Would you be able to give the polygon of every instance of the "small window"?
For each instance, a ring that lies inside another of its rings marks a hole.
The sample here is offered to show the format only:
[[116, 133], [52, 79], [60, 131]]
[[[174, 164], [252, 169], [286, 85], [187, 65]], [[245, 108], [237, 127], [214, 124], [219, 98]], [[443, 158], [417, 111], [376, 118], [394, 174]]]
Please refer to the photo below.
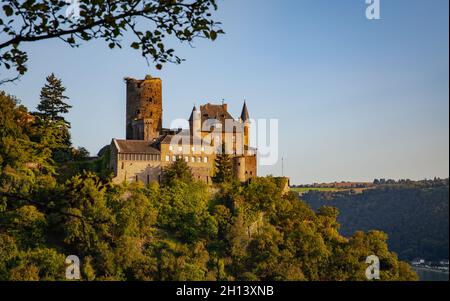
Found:
[[201, 150], [204, 152], [205, 151], [205, 147], [203, 146], [202, 145]]
[[204, 157], [204, 158], [203, 162], [206, 163], [208, 163], [208, 157]]
[[193, 151], [191, 152], [195, 152], [195, 146], [192, 146], [191, 150]]
[[166, 161], [169, 162], [170, 160], [170, 156], [168, 154], [166, 157]]
[[185, 158], [185, 162], [189, 163], [187, 162], [189, 162], [189, 157], [187, 155]]
[[175, 162], [177, 159], [176, 155], [175, 157], [174, 155], [172, 158], [172, 162], [173, 160]]
[[124, 162], [122, 162], [121, 165], [121, 169], [124, 169]]
[[195, 163], [195, 157], [191, 157], [191, 162], [194, 163]]
[[173, 145], [169, 145], [169, 150], [172, 151], [173, 151]]
[[198, 163], [201, 163], [202, 162], [202, 158], [200, 157], [198, 157], [197, 160]]
[[179, 146], [178, 149], [179, 152], [182, 152], [183, 151], [183, 147], [181, 146]]

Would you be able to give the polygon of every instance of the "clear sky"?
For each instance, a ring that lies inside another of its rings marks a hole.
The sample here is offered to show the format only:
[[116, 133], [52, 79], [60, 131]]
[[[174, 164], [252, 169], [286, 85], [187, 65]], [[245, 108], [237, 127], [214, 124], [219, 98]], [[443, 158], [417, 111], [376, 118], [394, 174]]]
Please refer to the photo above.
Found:
[[[72, 123], [73, 143], [78, 146], [85, 146], [93, 154], [116, 137], [125, 137], [125, 76], [142, 78], [147, 74], [163, 78], [164, 127], [174, 118], [188, 118], [194, 103], [227, 101], [231, 113], [237, 117], [246, 98], [251, 118], [279, 118], [279, 155], [284, 157], [284, 171], [293, 184], [349, 180], [372, 180], [376, 178], [406, 178], [417, 179], [449, 176], [449, 0], [381, 0], [381, 20], [366, 20], [364, 0], [219, 0], [218, 18], [227, 34], [215, 42], [197, 41], [194, 48], [184, 45], [175, 45], [179, 55], [188, 60], [180, 65], [167, 65], [161, 72], [148, 65], [139, 52], [131, 49], [109, 50], [104, 42], [96, 41], [72, 50], [58, 40], [26, 45], [29, 56], [29, 71], [18, 83], [1, 86], [4, 90], [19, 97], [25, 105], [32, 109], [36, 107], [45, 76], [52, 72], [62, 79], [73, 107], [67, 118]], [[281, 158], [276, 166], [259, 168], [259, 174], [281, 175]]]

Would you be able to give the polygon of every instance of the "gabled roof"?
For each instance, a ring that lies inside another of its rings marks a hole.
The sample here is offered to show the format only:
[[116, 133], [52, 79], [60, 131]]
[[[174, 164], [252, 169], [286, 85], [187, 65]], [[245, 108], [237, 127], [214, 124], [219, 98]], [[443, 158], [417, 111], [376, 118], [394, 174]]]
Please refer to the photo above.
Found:
[[[212, 131], [213, 126], [215, 119], [222, 124], [222, 131], [226, 132], [230, 131], [231, 132], [242, 132], [243, 129], [237, 120], [235, 120], [227, 110], [227, 104], [216, 105], [208, 103], [200, 106], [200, 111], [202, 131], [204, 132], [208, 132]], [[197, 108], [194, 106], [190, 116], [189, 121], [192, 122], [193, 118], [194, 112], [198, 112]], [[226, 120], [233, 122], [228, 125], [235, 127], [231, 129], [226, 129]], [[210, 127], [212, 128], [207, 130], [202, 127]]]
[[119, 153], [128, 153], [149, 154], [156, 154], [154, 155], [160, 154], [160, 151], [151, 143], [147, 141], [143, 140], [125, 140], [113, 139], [113, 142], [118, 150]]
[[205, 120], [215, 119], [218, 120], [223, 123], [228, 119], [234, 120], [235, 119], [231, 116], [227, 110], [226, 105], [215, 105], [208, 103], [207, 104], [200, 106], [200, 110], [202, 123], [203, 124]]
[[[201, 140], [199, 141], [193, 139], [189, 132], [189, 130], [183, 130], [183, 131], [179, 133], [176, 135], [167, 135], [159, 142], [162, 144], [170, 144], [173, 142], [179, 145], [184, 142], [188, 141], [191, 145], [197, 145], [201, 144]], [[173, 141], [171, 140], [174, 139]]]

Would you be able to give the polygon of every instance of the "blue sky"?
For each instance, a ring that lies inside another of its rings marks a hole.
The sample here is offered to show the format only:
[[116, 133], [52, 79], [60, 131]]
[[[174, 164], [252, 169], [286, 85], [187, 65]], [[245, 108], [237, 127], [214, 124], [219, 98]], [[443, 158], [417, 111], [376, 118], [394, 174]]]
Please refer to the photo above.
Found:
[[[29, 56], [29, 71], [18, 83], [1, 86], [4, 90], [19, 97], [30, 108], [36, 107], [45, 76], [52, 72], [62, 79], [74, 107], [67, 117], [72, 124], [74, 145], [86, 147], [94, 154], [114, 137], [125, 137], [125, 76], [142, 78], [147, 74], [163, 78], [164, 126], [176, 118], [187, 118], [194, 103], [217, 102], [225, 98], [232, 114], [238, 116], [245, 98], [252, 118], [279, 118], [279, 151], [285, 162], [284, 171], [294, 184], [348, 180], [372, 180], [376, 178], [406, 178], [417, 179], [449, 176], [449, 42], [448, 38], [449, 4], [448, 0], [381, 0], [381, 20], [366, 20], [365, 0], [220, 0], [217, 16], [227, 34], [215, 42], [197, 41], [194, 48], [180, 44], [174, 45], [179, 55], [187, 60], [182, 65], [166, 65], [162, 71], [157, 71], [144, 60], [137, 51], [131, 49], [109, 50], [106, 44], [99, 41], [86, 44], [77, 49], [71, 49], [58, 40], [26, 45]], [[281, 175], [281, 159], [278, 165], [259, 168], [259, 174]]]

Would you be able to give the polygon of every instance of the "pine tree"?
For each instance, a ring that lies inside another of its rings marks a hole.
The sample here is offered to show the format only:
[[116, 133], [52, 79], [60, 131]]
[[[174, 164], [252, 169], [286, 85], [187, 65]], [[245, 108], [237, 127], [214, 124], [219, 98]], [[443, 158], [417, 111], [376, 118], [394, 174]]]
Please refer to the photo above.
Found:
[[175, 160], [171, 165], [164, 169], [163, 173], [163, 177], [162, 181], [164, 186], [170, 186], [175, 182], [173, 181], [178, 180], [185, 183], [190, 183], [192, 180], [192, 175], [191, 170], [185, 161], [180, 159]]
[[233, 181], [233, 168], [230, 155], [229, 155], [224, 152], [222, 152], [216, 156], [215, 163], [216, 167], [216, 171], [214, 176], [212, 179], [214, 183], [228, 183]]
[[69, 108], [73, 107], [65, 102], [68, 98], [64, 93], [66, 89], [62, 84], [62, 81], [59, 79], [52, 73], [46, 79], [47, 82], [41, 90], [40, 97], [40, 102], [37, 108], [41, 116], [45, 119], [49, 121], [63, 121], [65, 124], [70, 125], [61, 115], [69, 112]]
[[53, 73], [46, 77], [46, 82], [40, 93], [40, 102], [37, 108], [38, 111], [35, 115], [41, 119], [43, 126], [47, 128], [54, 127], [58, 128], [59, 132], [57, 139], [61, 142], [61, 145], [52, 149], [52, 157], [56, 162], [60, 163], [69, 161], [73, 159], [72, 157], [70, 128], [70, 123], [61, 115], [68, 113], [72, 106], [66, 103], [67, 97], [64, 93], [67, 89], [62, 85], [62, 81], [58, 79]]

